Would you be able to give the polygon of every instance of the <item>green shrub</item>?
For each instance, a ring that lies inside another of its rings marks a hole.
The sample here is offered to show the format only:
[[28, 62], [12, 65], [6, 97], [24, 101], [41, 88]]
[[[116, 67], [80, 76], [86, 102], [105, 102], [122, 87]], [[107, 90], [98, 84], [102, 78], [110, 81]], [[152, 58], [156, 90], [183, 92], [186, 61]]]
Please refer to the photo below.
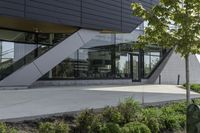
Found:
[[179, 103], [173, 103], [165, 107], [166, 109], [166, 107], [170, 108], [174, 111], [178, 113], [185, 114], [186, 114], [186, 107], [187, 107], [185, 102], [181, 102]]
[[174, 115], [176, 113], [174, 109], [169, 105], [167, 106], [165, 106], [160, 109], [162, 112], [162, 114], [160, 115], [165, 116]]
[[200, 105], [200, 99], [194, 99], [194, 103], [198, 105]]
[[54, 133], [55, 131], [54, 132], [54, 127], [53, 123], [47, 122], [43, 123], [40, 123], [39, 128], [39, 132], [42, 133]]
[[10, 128], [8, 132], [9, 133], [18, 133], [18, 131], [16, 129], [12, 128]]
[[99, 115], [95, 114], [93, 110], [86, 110], [82, 112], [81, 112], [77, 118], [76, 116], [76, 124], [78, 132], [85, 133], [95, 132], [97, 133], [99, 132], [101, 127], [102, 127], [102, 119], [101, 115]]
[[163, 114], [161, 116], [161, 121], [162, 119], [161, 125], [162, 123], [162, 127], [164, 130], [173, 131], [182, 130], [185, 126], [186, 119], [186, 115], [184, 114], [177, 113], [172, 107], [169, 106], [167, 107], [162, 108]]
[[194, 89], [194, 88], [199, 89], [200, 89], [200, 84], [191, 84], [191, 88]]
[[68, 133], [69, 132], [69, 128], [68, 124], [67, 124], [63, 121], [59, 122], [55, 122], [55, 127], [54, 125], [55, 129], [55, 133]]
[[18, 133], [18, 131], [16, 129], [8, 127], [7, 126], [5, 123], [0, 122], [0, 133]]
[[118, 107], [117, 107], [122, 116], [122, 123], [125, 124], [130, 122], [137, 121], [139, 118], [140, 120], [141, 114], [141, 109], [142, 111], [141, 107], [138, 102], [134, 101], [132, 98], [128, 98], [123, 102], [119, 103]]
[[[200, 84], [191, 84], [190, 86], [191, 90], [195, 91], [196, 92], [200, 93]], [[187, 85], [183, 84], [184, 87]]]
[[6, 133], [7, 132], [7, 128], [6, 124], [1, 122], [0, 125], [0, 133]]
[[82, 112], [81, 112], [77, 118], [76, 116], [76, 122], [77, 128], [81, 131], [82, 129], [82, 132], [89, 132], [89, 130], [91, 127], [92, 122], [95, 116], [94, 112], [92, 111], [94, 110], [86, 110]]
[[135, 122], [130, 122], [130, 123], [123, 125], [125, 126], [121, 129], [121, 133], [151, 133], [150, 129], [144, 124], [143, 123]]
[[200, 84], [191, 84], [190, 88], [192, 88], [190, 89], [196, 92], [200, 93]]
[[156, 108], [146, 108], [148, 109], [144, 109], [143, 112], [143, 121], [142, 119], [143, 123], [144, 123], [148, 126], [151, 131], [151, 132], [156, 133], [160, 132], [159, 131], [161, 127], [162, 128], [160, 124], [160, 117], [162, 113], [162, 111], [160, 109]]
[[96, 115], [93, 120], [89, 129], [89, 133], [100, 133], [103, 125], [102, 119], [102, 115], [98, 114], [100, 115]]
[[174, 115], [176, 116], [170, 115], [169, 115], [167, 116], [162, 117], [163, 121], [163, 126], [165, 130], [172, 131], [180, 130], [183, 128], [181, 126], [185, 125], [182, 123], [180, 123], [180, 119], [184, 118], [181, 116], [180, 118], [180, 115]]
[[186, 125], [186, 115], [180, 114], [178, 115], [176, 115], [176, 119], [177, 119], [182, 129], [184, 129]]
[[39, 128], [39, 133], [68, 133], [69, 131], [69, 126], [63, 122], [57, 122], [49, 123], [51, 122], [46, 122], [44, 123], [40, 123]]
[[108, 107], [104, 108], [104, 109], [102, 113], [103, 119], [103, 120], [108, 123], [108, 122], [120, 124], [122, 120], [122, 116], [120, 112], [119, 112], [117, 108], [113, 107]]
[[108, 123], [104, 124], [104, 125], [101, 130], [101, 133], [121, 133], [121, 130], [119, 125], [115, 123]]

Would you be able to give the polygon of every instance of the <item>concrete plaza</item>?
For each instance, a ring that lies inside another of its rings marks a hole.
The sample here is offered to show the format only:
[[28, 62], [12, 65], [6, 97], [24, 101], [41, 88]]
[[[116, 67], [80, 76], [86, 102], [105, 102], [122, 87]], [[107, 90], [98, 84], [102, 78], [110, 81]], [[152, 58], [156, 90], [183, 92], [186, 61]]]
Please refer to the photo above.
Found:
[[[143, 85], [139, 86], [81, 86], [83, 87], [77, 86], [55, 87], [36, 88], [32, 89], [6, 90], [0, 90], [0, 120], [11, 120], [20, 118], [33, 118], [39, 116], [55, 114], [78, 111], [88, 108], [101, 108], [108, 105], [113, 105], [113, 106], [117, 105], [119, 101], [124, 99], [128, 97], [132, 97], [136, 100], [142, 103], [143, 101], [145, 104], [150, 103], [156, 103], [172, 101], [185, 99], [185, 90], [179, 86], [169, 85]], [[198, 93], [191, 92], [191, 97], [193, 98], [200, 97]]]

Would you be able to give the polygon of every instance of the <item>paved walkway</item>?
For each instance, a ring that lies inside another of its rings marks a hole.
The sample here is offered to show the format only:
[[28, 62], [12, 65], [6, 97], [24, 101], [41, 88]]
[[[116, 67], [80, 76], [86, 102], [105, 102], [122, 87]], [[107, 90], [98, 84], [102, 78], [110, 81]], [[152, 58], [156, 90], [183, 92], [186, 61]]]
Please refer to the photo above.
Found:
[[[16, 118], [37, 116], [58, 113], [77, 111], [88, 108], [101, 108], [107, 105], [117, 105], [117, 103], [127, 97], [132, 97], [137, 100], [141, 102], [147, 103], [162, 102], [166, 101], [175, 100], [185, 99], [185, 91], [178, 86], [166, 85], [145, 85], [141, 86], [101, 86], [69, 87], [55, 87], [41, 88], [26, 90], [0, 90], [0, 120], [7, 119], [11, 119]], [[200, 95], [196, 93], [192, 92], [192, 97], [200, 97]]]

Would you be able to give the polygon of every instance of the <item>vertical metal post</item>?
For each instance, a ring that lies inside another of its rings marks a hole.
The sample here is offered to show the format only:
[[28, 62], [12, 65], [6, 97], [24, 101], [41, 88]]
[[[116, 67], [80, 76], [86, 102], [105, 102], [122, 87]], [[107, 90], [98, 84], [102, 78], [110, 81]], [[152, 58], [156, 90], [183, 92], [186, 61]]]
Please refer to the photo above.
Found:
[[113, 45], [111, 49], [111, 63], [112, 61], [111, 66], [112, 78], [116, 78], [116, 42], [117, 44], [116, 39], [116, 33], [113, 33], [111, 38], [111, 42], [113, 42]]
[[132, 82], [134, 82], [133, 77], [133, 56], [134, 55], [130, 54], [130, 66], [131, 76]]
[[180, 75], [178, 75], [177, 84], [178, 86], [180, 83]]
[[144, 101], [145, 103], [144, 98], [144, 87], [142, 87], [143, 92], [142, 93], [142, 105], [144, 105]]
[[37, 48], [35, 50], [34, 54], [34, 58], [38, 57], [38, 53], [39, 41], [39, 29], [37, 27], [35, 30], [35, 40]]
[[77, 60], [76, 65], [74, 69], [76, 73], [76, 78], [80, 78], [79, 67], [79, 48], [77, 51]]
[[142, 78], [143, 73], [142, 70], [143, 72], [143, 67], [142, 62], [143, 64], [142, 59], [143, 61], [142, 57], [143, 59], [143, 53], [141, 49], [139, 50], [138, 61], [138, 79], [140, 83]]
[[140, 50], [141, 54], [140, 53], [141, 58], [140, 63], [141, 61], [140, 65], [141, 63], [141, 78], [142, 78], [146, 77], [144, 75], [144, 50]]

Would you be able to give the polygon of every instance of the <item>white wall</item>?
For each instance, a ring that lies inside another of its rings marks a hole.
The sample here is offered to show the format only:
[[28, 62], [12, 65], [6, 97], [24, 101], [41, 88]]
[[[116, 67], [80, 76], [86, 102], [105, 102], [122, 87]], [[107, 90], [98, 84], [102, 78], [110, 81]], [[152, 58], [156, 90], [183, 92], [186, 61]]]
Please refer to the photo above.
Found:
[[[173, 53], [164, 67], [161, 73], [160, 72], [161, 78], [161, 83], [164, 84], [177, 84], [178, 76], [179, 74], [180, 76], [180, 84], [186, 83], [185, 82], [185, 62], [184, 58], [181, 58], [181, 56], [179, 54]], [[200, 83], [200, 63], [198, 59], [197, 60], [197, 55], [191, 55], [189, 59], [190, 59], [190, 79], [191, 83]], [[155, 83], [158, 84], [159, 82], [159, 80], [158, 77]]]

